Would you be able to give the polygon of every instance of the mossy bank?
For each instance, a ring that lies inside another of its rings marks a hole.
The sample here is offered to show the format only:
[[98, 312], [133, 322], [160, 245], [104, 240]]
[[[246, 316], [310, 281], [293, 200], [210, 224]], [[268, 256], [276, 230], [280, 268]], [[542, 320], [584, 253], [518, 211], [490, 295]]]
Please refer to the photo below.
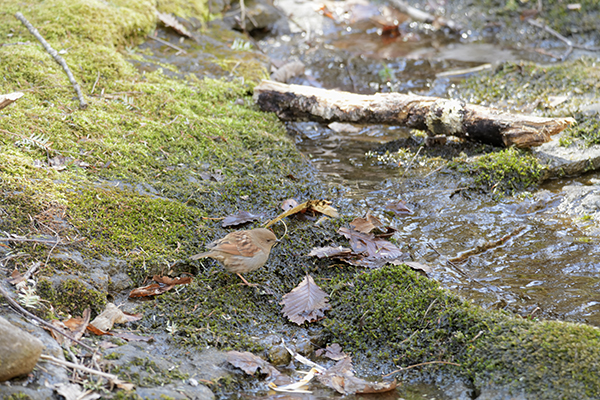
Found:
[[[106, 301], [123, 299], [130, 289], [155, 274], [192, 273], [194, 283], [138, 305], [145, 318], [133, 327], [148, 334], [169, 328], [170, 343], [196, 352], [207, 347], [260, 351], [268, 346], [260, 338], [276, 333], [296, 341], [309, 337], [318, 345], [339, 341], [353, 354], [359, 368], [367, 370], [376, 358], [383, 373], [406, 363], [439, 360], [460, 362], [458, 373], [450, 366], [440, 367], [471, 380], [477, 388], [493, 383], [536, 392], [540, 389], [510, 380], [522, 372], [526, 383], [542, 373], [545, 380], [554, 379], [555, 368], [537, 368], [553, 355], [527, 344], [528, 339], [546, 349], [553, 338], [580, 330], [579, 347], [556, 341], [561, 354], [560, 365], [572, 367], [572, 374], [554, 394], [598, 392], [597, 367], [587, 359], [599, 347], [595, 329], [567, 324], [526, 322], [501, 314], [491, 314], [467, 304], [432, 282], [400, 266], [372, 272], [308, 258], [309, 249], [339, 241], [336, 230], [352, 217], [349, 209], [339, 209], [344, 218], [316, 225], [311, 221], [291, 221], [285, 241], [274, 249], [267, 266], [247, 277], [264, 289], [240, 287], [236, 277], [226, 273], [212, 261], [189, 263], [188, 257], [225, 232], [218, 218], [243, 210], [275, 217], [283, 200], [336, 199], [343, 195], [343, 189], [320, 181], [298, 153], [276, 116], [259, 112], [251, 101], [251, 89], [266, 72], [260, 61], [251, 72], [222, 62], [224, 79], [201, 79], [192, 74], [171, 78], [167, 70], [142, 73], [129, 62], [143, 59], [133, 50], [156, 26], [155, 10], [175, 11], [149, 1], [26, 1], [17, 3], [1, 0], [4, 23], [0, 27], [0, 35], [9, 45], [0, 47], [0, 93], [22, 91], [26, 95], [15, 104], [0, 111], [0, 230], [16, 236], [1, 243], [0, 252], [12, 255], [9, 266], [24, 271], [35, 261], [40, 261], [39, 289], [60, 316], [79, 313], [89, 304], [96, 315]], [[298, 327], [288, 322], [280, 313], [280, 297], [298, 284], [308, 272], [330, 293], [333, 309], [328, 318], [314, 325]], [[63, 56], [87, 95], [88, 109], [79, 109], [72, 87], [61, 69], [12, 15], [19, 10]], [[180, 5], [198, 19], [206, 19], [206, 7]], [[518, 367], [504, 355], [525, 354]], [[506, 332], [515, 332], [522, 343]], [[284, 227], [275, 226], [279, 237]]]

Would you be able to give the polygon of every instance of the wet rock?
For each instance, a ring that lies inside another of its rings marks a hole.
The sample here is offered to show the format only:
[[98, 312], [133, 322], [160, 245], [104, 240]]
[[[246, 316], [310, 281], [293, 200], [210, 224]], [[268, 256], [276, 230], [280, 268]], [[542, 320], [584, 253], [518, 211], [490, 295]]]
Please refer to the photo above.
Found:
[[[13, 394], [26, 395], [33, 400], [44, 400], [53, 398], [54, 384], [63, 383], [69, 383], [69, 377], [65, 367], [53, 365], [43, 362], [42, 364], [43, 368], [36, 368], [27, 376], [20, 378], [14, 378], [0, 385], [0, 393], [6, 396]], [[40, 327], [31, 324], [25, 321], [19, 316], [15, 314], [7, 314], [3, 316], [7, 321], [38, 339], [42, 344], [44, 348], [43, 353], [58, 359], [64, 360], [64, 356], [61, 348], [53, 337], [46, 331]]]
[[5, 319], [0, 316], [0, 381], [4, 381], [31, 372], [35, 366], [44, 347], [41, 341], [30, 334], [10, 323]]
[[275, 345], [267, 349], [267, 354], [269, 362], [274, 365], [286, 365], [290, 363], [291, 359], [291, 355], [283, 345]]
[[[277, 8], [265, 1], [259, 0], [245, 1], [245, 30], [250, 31], [257, 29], [262, 29], [269, 28], [275, 24], [282, 16]], [[235, 29], [242, 30], [244, 27], [240, 26], [241, 10], [238, 3], [236, 4], [233, 9], [224, 20], [228, 23]]]
[[178, 386], [145, 388], [138, 388], [135, 393], [143, 399], [155, 399], [160, 400], [168, 398], [171, 399], [180, 399], [185, 400], [189, 399], [202, 400], [211, 400], [215, 398], [214, 394], [205, 386], [201, 385], [194, 387], [190, 385], [182, 385]]
[[578, 144], [574, 143], [567, 147], [561, 146], [559, 142], [562, 133], [553, 137], [551, 141], [531, 150], [533, 153], [542, 163], [547, 164], [548, 168], [544, 177], [544, 180], [557, 177], [580, 175], [586, 172], [600, 168], [600, 146], [593, 146], [585, 148]]
[[310, 339], [306, 338], [300, 338], [294, 343], [294, 347], [296, 352], [307, 357], [311, 355], [311, 354], [314, 350], [314, 347]]
[[89, 274], [89, 279], [94, 287], [103, 292], [107, 292], [109, 287], [110, 277], [104, 271], [100, 270], [94, 270]]
[[131, 288], [133, 284], [133, 282], [129, 276], [125, 273], [121, 272], [112, 276], [110, 279], [109, 290], [113, 291], [118, 292]]
[[592, 220], [596, 222], [592, 228], [588, 233], [599, 234], [600, 230], [597, 225], [600, 220], [600, 186], [596, 185], [589, 186], [585, 185], [569, 185], [562, 188], [565, 194], [557, 208], [561, 212], [568, 215], [580, 218], [582, 223]]
[[136, 342], [132, 342], [113, 348], [104, 351], [104, 357], [109, 365], [112, 372], [131, 377], [136, 386], [135, 393], [143, 398], [159, 398], [163, 396], [174, 398], [210, 399], [215, 398], [211, 390], [200, 382], [207, 381], [215, 381], [231, 375], [224, 367], [226, 363], [225, 353], [210, 349], [201, 352], [189, 350], [180, 352], [169, 345], [170, 337], [166, 335], [154, 335], [155, 340], [151, 344]]
[[480, 400], [526, 400], [532, 397], [528, 397], [523, 393], [516, 393], [506, 388], [502, 388], [493, 386], [487, 386], [482, 388], [480, 393], [477, 399]]

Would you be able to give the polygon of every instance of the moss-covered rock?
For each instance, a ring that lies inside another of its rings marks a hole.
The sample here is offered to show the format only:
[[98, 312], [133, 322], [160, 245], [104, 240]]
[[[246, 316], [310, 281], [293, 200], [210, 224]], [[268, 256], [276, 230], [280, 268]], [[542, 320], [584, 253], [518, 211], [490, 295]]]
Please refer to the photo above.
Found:
[[471, 379], [477, 391], [490, 385], [502, 387], [509, 392], [534, 394], [535, 398], [545, 399], [566, 398], [595, 398], [600, 392], [600, 330], [590, 326], [552, 321], [538, 322], [515, 317], [503, 312], [484, 310], [461, 299], [432, 281], [403, 266], [389, 266], [357, 277], [349, 283], [345, 278], [334, 279], [329, 287], [335, 294], [332, 298], [332, 310], [324, 324], [332, 342], [339, 343], [363, 369], [363, 373], [380, 373], [422, 363], [435, 362], [424, 366], [421, 375], [449, 374], [453, 376]]

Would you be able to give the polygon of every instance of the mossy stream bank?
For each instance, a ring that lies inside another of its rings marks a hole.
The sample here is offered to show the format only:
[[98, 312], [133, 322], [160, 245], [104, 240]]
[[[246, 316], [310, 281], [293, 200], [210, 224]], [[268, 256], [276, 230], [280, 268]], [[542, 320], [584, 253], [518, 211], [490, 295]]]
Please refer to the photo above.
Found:
[[[193, 7], [168, 9], [148, 1], [28, 1], [17, 3], [1, 0], [4, 23], [0, 27], [0, 38], [13, 45], [0, 47], [0, 93], [23, 91], [26, 96], [0, 113], [0, 230], [15, 236], [0, 243], [3, 271], [26, 271], [36, 260], [42, 263], [36, 279], [38, 292], [47, 302], [36, 311], [47, 319], [79, 314], [89, 305], [94, 318], [107, 301], [122, 302], [131, 288], [142, 285], [152, 274], [193, 274], [193, 284], [149, 300], [125, 305], [145, 314], [143, 319], [129, 328], [155, 337], [164, 352], [192, 358], [207, 348], [247, 350], [279, 360], [274, 349], [282, 336], [310, 358], [313, 348], [336, 342], [353, 355], [357, 370], [364, 374], [388, 373], [402, 366], [438, 360], [462, 365], [433, 365], [397, 379], [460, 379], [475, 393], [493, 386], [539, 398], [594, 398], [599, 392], [600, 330], [582, 325], [524, 320], [511, 315], [479, 309], [402, 265], [369, 271], [307, 257], [311, 247], [340, 243], [336, 230], [354, 217], [351, 205], [340, 207], [341, 219], [315, 226], [314, 221], [289, 221], [287, 238], [275, 248], [266, 267], [247, 277], [269, 291], [238, 286], [238, 280], [211, 261], [187, 262], [188, 257], [227, 232], [216, 219], [243, 210], [275, 217], [284, 199], [340, 199], [345, 189], [321, 181], [297, 151], [276, 116], [260, 113], [251, 101], [252, 88], [267, 70], [259, 61], [251, 72], [221, 62], [226, 79], [171, 78], [160, 70], [143, 74], [127, 61], [143, 59], [134, 49], [156, 26], [155, 10], [183, 12], [204, 22], [207, 8], [200, 2]], [[280, 297], [297, 285], [308, 272], [330, 294], [332, 309], [324, 320], [299, 328], [281, 316]], [[122, 378], [140, 385], [136, 396], [146, 397], [142, 388], [173, 384], [191, 377], [171, 371], [139, 345], [139, 361], [123, 357], [130, 369], [119, 366], [118, 348], [110, 350], [113, 368]], [[87, 109], [79, 110], [66, 75], [12, 15], [20, 10], [56, 49], [66, 49], [65, 58], [90, 101]], [[211, 389], [218, 393], [249, 387], [247, 382], [215, 378]], [[24, 392], [33, 398], [41, 382], [33, 382], [31, 392], [14, 385], [0, 387], [0, 394]], [[157, 372], [150, 381], [132, 372], [132, 368]], [[280, 237], [284, 227], [277, 225], [274, 230]], [[124, 392], [104, 396], [128, 397]], [[131, 346], [114, 339], [117, 346]], [[101, 338], [85, 339], [97, 343]]]

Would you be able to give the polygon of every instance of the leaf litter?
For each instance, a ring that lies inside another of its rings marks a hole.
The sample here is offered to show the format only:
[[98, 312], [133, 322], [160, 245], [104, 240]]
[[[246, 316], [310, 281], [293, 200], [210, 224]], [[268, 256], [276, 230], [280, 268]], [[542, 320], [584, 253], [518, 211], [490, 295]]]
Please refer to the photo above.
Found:
[[324, 317], [324, 312], [332, 308], [328, 303], [328, 295], [318, 286], [310, 275], [306, 275], [303, 281], [295, 288], [290, 292], [284, 295], [280, 304], [284, 306], [282, 313], [291, 321], [299, 325], [305, 322], [314, 322]]
[[153, 279], [156, 283], [134, 289], [130, 292], [129, 297], [130, 298], [153, 296], [159, 295], [168, 291], [178, 285], [183, 285], [191, 283], [192, 277], [187, 276], [179, 278], [172, 278], [165, 276], [154, 275]]
[[[318, 213], [326, 215], [332, 218], [338, 218], [340, 213], [332, 206], [330, 201], [322, 200], [309, 200], [285, 211], [265, 225], [265, 229], [286, 217], [292, 215], [300, 213], [304, 215], [308, 213]], [[293, 203], [289, 200], [286, 201], [282, 207], [288, 207]]]

